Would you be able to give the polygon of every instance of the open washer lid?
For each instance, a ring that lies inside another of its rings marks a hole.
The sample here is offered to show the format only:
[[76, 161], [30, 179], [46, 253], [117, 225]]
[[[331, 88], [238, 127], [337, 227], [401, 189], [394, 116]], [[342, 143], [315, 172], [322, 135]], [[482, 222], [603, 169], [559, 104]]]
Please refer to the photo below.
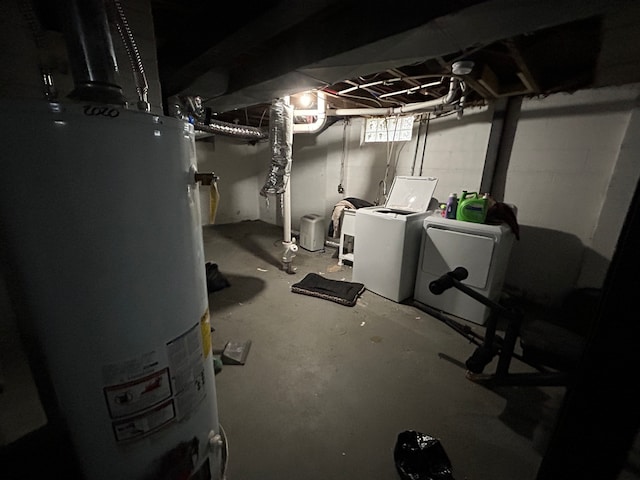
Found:
[[438, 181], [436, 177], [408, 176], [395, 176], [384, 207], [388, 209], [406, 212], [425, 212], [427, 211]]

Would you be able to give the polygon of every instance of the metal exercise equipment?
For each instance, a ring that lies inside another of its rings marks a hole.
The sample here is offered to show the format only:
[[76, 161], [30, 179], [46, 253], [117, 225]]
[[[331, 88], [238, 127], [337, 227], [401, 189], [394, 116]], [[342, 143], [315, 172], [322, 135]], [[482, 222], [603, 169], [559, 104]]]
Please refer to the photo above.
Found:
[[[478, 347], [466, 361], [467, 377], [472, 381], [489, 386], [567, 386], [571, 380], [572, 375], [580, 361], [586, 342], [584, 337], [559, 325], [542, 320], [524, 320], [525, 315], [521, 308], [511, 308], [498, 303], [477, 292], [462, 282], [468, 275], [468, 271], [463, 267], [458, 267], [428, 284], [432, 294], [439, 295], [451, 288], [455, 288], [490, 308], [491, 312], [485, 325], [485, 334], [481, 335], [444, 312], [419, 302], [414, 302], [414, 306], [441, 321], [462, 335]], [[511, 372], [510, 367], [514, 358], [534, 368], [533, 372]], [[493, 373], [484, 373], [484, 369], [497, 357], [497, 367]]]

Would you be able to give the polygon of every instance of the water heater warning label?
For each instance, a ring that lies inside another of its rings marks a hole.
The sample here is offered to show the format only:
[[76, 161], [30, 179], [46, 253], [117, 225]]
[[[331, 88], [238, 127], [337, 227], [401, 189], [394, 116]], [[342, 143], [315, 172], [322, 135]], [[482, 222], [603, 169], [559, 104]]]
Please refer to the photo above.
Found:
[[164, 370], [140, 379], [126, 383], [104, 388], [104, 392], [111, 418], [117, 418], [138, 413], [170, 397], [172, 393], [168, 368]]
[[103, 366], [103, 392], [116, 441], [121, 442], [135, 440], [152, 433], [170, 422], [179, 421], [189, 415], [207, 397], [207, 379], [205, 366], [212, 368], [212, 364], [204, 362], [211, 350], [209, 310], [207, 310], [201, 318], [185, 331], [166, 342], [163, 349], [153, 350], [124, 361]]
[[161, 368], [157, 351], [151, 351], [121, 362], [105, 365], [102, 369], [104, 384], [109, 385], [113, 385], [126, 382], [146, 376], [157, 371]]
[[201, 330], [200, 321], [182, 335], [167, 343], [167, 350], [174, 388], [178, 419], [185, 417], [206, 397], [203, 340]]
[[113, 431], [118, 442], [132, 440], [146, 435], [160, 428], [174, 419], [176, 415], [173, 401], [169, 400], [140, 415], [128, 418], [121, 421], [113, 422]]

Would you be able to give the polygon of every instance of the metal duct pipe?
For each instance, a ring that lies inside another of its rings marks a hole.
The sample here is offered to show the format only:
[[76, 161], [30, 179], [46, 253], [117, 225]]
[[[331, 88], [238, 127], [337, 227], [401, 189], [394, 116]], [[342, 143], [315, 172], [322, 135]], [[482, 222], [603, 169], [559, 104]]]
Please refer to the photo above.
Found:
[[121, 87], [115, 81], [118, 68], [104, 0], [66, 0], [63, 4], [62, 17], [66, 19], [65, 24], [65, 36], [75, 88], [69, 95], [70, 99], [85, 101], [95, 101], [112, 104], [125, 105], [126, 101], [123, 95]]
[[269, 122], [272, 159], [266, 182], [261, 191], [261, 195], [266, 196], [266, 194], [279, 194], [284, 193], [289, 176], [291, 167], [292, 148], [293, 138], [293, 108], [282, 99], [276, 99], [271, 105]]
[[272, 160], [266, 183], [261, 190], [260, 194], [266, 197], [268, 193], [275, 194], [282, 194], [284, 234], [283, 242], [284, 250], [282, 257], [282, 268], [288, 273], [294, 273], [292, 266], [292, 260], [298, 248], [291, 234], [291, 205], [290, 178], [292, 155], [293, 133], [293, 107], [289, 104], [288, 99], [276, 99], [272, 104], [270, 111], [270, 139], [272, 155]]
[[216, 120], [211, 118], [211, 110], [203, 106], [200, 96], [180, 96], [176, 95], [168, 98], [168, 111], [171, 116], [192, 123], [197, 131], [253, 140], [260, 140], [269, 138], [269, 131], [255, 127], [239, 125], [227, 122]]
[[259, 140], [268, 138], [268, 133], [261, 129], [249, 126], [242, 126], [226, 122], [211, 120], [207, 123], [195, 120], [194, 125], [196, 131], [200, 131], [208, 133], [217, 134], [228, 136], [243, 138], [250, 140]]

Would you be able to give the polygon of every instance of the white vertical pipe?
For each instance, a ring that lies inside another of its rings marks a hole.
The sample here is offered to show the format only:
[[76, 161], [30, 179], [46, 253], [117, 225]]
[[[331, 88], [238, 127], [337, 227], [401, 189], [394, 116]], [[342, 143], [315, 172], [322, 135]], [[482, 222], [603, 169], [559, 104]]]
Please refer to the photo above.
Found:
[[[286, 244], [291, 243], [291, 203], [290, 180], [290, 162], [285, 169], [284, 179], [283, 206], [284, 240]], [[289, 143], [289, 137], [291, 137], [290, 143], [293, 143], [293, 133], [292, 126], [286, 121], [284, 126], [286, 139]], [[291, 105], [289, 96], [284, 97], [284, 101], [287, 106]], [[286, 116], [285, 119], [290, 119], [292, 124], [292, 116]]]
[[[291, 263], [292, 258], [297, 250], [297, 246], [292, 242], [291, 227], [291, 190], [290, 179], [292, 159], [292, 153], [290, 159], [286, 166], [283, 181], [284, 189], [283, 194], [283, 224], [284, 236], [283, 243], [285, 247], [285, 251], [283, 254], [283, 267], [292, 274]], [[286, 115], [284, 129], [286, 142], [292, 146], [293, 140], [293, 115]], [[290, 108], [290, 97], [286, 95], [283, 102]]]
[[284, 236], [284, 243], [291, 243], [292, 238], [291, 233], [291, 195], [289, 181], [290, 177], [290, 173], [285, 173], [285, 189], [283, 195]]

